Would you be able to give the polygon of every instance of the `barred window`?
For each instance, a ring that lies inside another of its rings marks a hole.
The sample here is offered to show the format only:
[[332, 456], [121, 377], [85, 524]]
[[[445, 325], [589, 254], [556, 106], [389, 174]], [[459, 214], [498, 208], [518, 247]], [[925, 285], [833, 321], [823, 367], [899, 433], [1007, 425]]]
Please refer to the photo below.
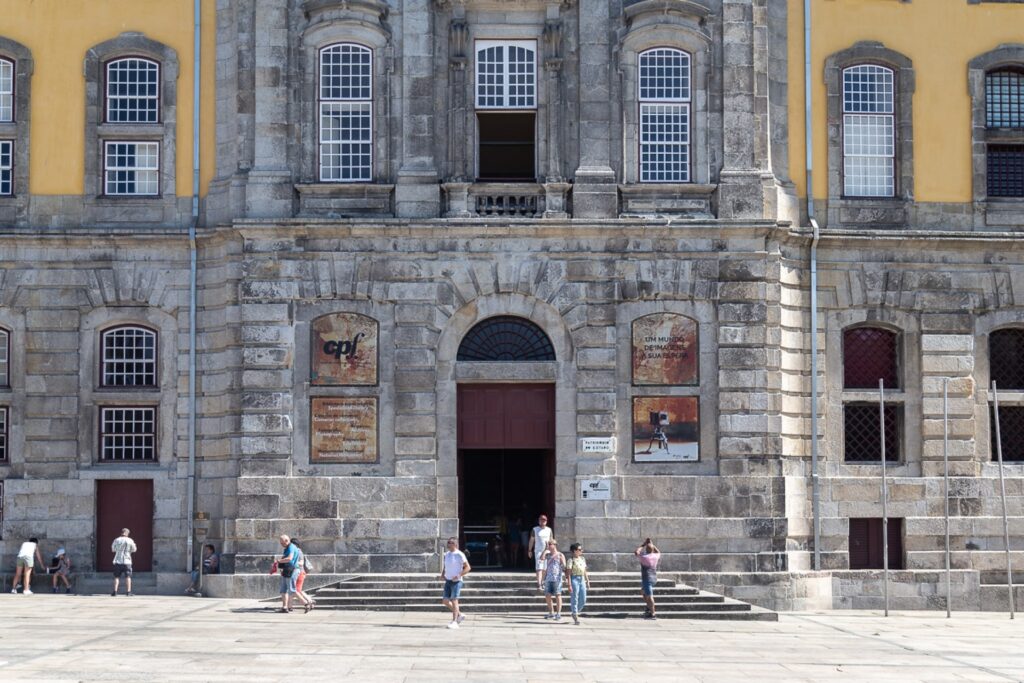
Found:
[[986, 115], [986, 127], [991, 129], [998, 128], [1024, 128], [1024, 72], [1008, 70], [987, 73], [985, 79]]
[[[7, 462], [9, 458], [8, 447], [9, 440], [8, 436], [9, 416], [9, 408], [5, 406], [0, 407], [0, 462]], [[2, 495], [0, 495], [0, 521], [2, 521]], [[0, 482], [1, 487], [3, 482]]]
[[1024, 462], [1024, 406], [1018, 405], [1005, 405], [1000, 402], [999, 411], [999, 429], [998, 440], [995, 425], [995, 406], [990, 404], [990, 453], [992, 461], [996, 461], [998, 457], [998, 448], [1001, 443], [1003, 462]]
[[112, 60], [106, 67], [106, 122], [111, 123], [159, 123], [159, 95], [160, 67], [158, 63], [151, 60], [135, 57]]
[[476, 41], [476, 108], [481, 109], [534, 109], [536, 105], [536, 41]]
[[372, 50], [357, 44], [344, 43], [326, 47], [320, 51], [319, 118], [320, 180], [335, 182], [369, 181], [372, 177], [372, 111]]
[[986, 168], [987, 176], [987, 192], [990, 197], [1024, 197], [1024, 145], [1008, 144], [989, 144], [987, 148]]
[[640, 182], [688, 182], [690, 178], [690, 54], [671, 48], [657, 48], [640, 53], [638, 65], [640, 160]]
[[13, 195], [13, 141], [9, 140], [0, 140], [0, 195], [5, 196]]
[[12, 122], [14, 119], [14, 64], [11, 60], [0, 59], [0, 122]]
[[133, 142], [107, 141], [105, 145], [104, 163], [105, 181], [105, 194], [117, 196], [153, 196], [159, 194], [159, 142]]
[[135, 326], [124, 326], [105, 331], [102, 335], [102, 386], [113, 387], [157, 387], [157, 334], [151, 330]]
[[851, 197], [892, 197], [895, 193], [895, 160], [894, 71], [878, 65], [864, 64], [843, 69], [843, 126], [844, 194]]
[[995, 380], [998, 390], [1024, 391], [1024, 328], [1005, 328], [990, 332], [989, 340], [990, 382]]
[[101, 409], [101, 460], [115, 462], [133, 461], [156, 461], [156, 411], [154, 407], [106, 407]]
[[882, 434], [880, 421], [880, 411], [883, 417], [885, 440], [885, 462], [898, 462], [900, 458], [903, 408], [902, 404], [886, 403], [881, 412], [878, 403], [862, 402], [844, 403], [844, 457], [846, 462], [881, 462], [881, 454]]
[[844, 389], [878, 389], [879, 379], [884, 380], [885, 389], [895, 389], [900, 387], [898, 356], [898, 336], [895, 332], [880, 328], [863, 326], [845, 329], [843, 333], [843, 349]]
[[10, 333], [6, 330], [0, 328], [0, 387], [10, 387], [9, 367], [10, 351]]

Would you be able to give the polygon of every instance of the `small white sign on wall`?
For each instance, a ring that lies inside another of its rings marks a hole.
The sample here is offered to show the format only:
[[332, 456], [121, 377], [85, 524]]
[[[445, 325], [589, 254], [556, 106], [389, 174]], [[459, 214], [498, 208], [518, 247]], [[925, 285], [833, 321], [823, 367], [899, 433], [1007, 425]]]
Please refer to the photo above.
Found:
[[611, 482], [607, 479], [587, 479], [581, 481], [581, 499], [586, 500], [611, 500]]
[[615, 453], [617, 450], [617, 439], [614, 435], [610, 437], [586, 437], [580, 439], [580, 451], [584, 453]]

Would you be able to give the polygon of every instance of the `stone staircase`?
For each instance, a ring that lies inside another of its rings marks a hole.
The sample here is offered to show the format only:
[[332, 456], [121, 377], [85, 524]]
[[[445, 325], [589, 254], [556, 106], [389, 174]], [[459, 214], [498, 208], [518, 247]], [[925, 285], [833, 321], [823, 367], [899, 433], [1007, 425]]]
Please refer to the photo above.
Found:
[[[313, 591], [319, 609], [387, 611], [439, 611], [443, 584], [435, 574], [376, 574], [358, 576], [348, 580], [333, 583]], [[460, 606], [468, 613], [542, 613], [546, 610], [543, 594], [537, 590], [534, 575], [525, 573], [487, 573], [473, 572], [466, 580], [460, 599]], [[778, 621], [777, 613], [677, 583], [667, 578], [659, 578], [655, 594], [658, 618]], [[644, 610], [638, 573], [592, 573], [585, 614], [589, 617], [640, 618]], [[563, 591], [563, 617], [569, 616], [569, 596]]]

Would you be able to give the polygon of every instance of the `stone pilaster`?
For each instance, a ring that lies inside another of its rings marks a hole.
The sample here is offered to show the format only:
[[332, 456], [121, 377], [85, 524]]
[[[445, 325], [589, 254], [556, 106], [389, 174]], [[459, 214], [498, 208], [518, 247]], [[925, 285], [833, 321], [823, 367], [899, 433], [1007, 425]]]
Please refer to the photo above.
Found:
[[581, 0], [578, 5], [579, 17], [579, 78], [581, 85], [579, 97], [579, 123], [578, 128], [580, 156], [579, 166], [575, 172], [573, 196], [574, 216], [578, 218], [609, 218], [618, 214], [618, 192], [615, 174], [611, 167], [610, 87], [611, 67], [608, 23], [609, 11], [609, 0]]
[[934, 329], [923, 329], [921, 337], [922, 351], [922, 473], [926, 476], [941, 476], [943, 472], [943, 384], [947, 377], [948, 415], [948, 450], [951, 474], [977, 475], [977, 465], [974, 461], [976, 444], [974, 436], [977, 428], [975, 417], [975, 383], [973, 377], [974, 368], [975, 340], [968, 320], [962, 320], [965, 324], [962, 330], [955, 324], [961, 317], [947, 315], [943, 316], [925, 316], [925, 326], [933, 320], [940, 324]]

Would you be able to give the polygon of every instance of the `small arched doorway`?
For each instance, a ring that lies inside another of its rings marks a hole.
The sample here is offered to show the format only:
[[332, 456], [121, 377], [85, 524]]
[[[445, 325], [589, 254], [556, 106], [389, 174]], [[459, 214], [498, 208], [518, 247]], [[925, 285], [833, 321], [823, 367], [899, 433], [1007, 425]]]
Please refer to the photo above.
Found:
[[[497, 365], [492, 372], [481, 373], [485, 377], [494, 377], [495, 381], [461, 382], [457, 388], [457, 450], [458, 510], [463, 546], [471, 556], [473, 566], [495, 568], [527, 568], [526, 549], [520, 534], [528, 534], [540, 513], [546, 513], [553, 523], [555, 495], [555, 387], [553, 383], [513, 381], [520, 373]], [[509, 316], [498, 316], [481, 321], [467, 332], [460, 343], [457, 359], [460, 363], [542, 363], [555, 361], [554, 347], [539, 327], [526, 319]]]

